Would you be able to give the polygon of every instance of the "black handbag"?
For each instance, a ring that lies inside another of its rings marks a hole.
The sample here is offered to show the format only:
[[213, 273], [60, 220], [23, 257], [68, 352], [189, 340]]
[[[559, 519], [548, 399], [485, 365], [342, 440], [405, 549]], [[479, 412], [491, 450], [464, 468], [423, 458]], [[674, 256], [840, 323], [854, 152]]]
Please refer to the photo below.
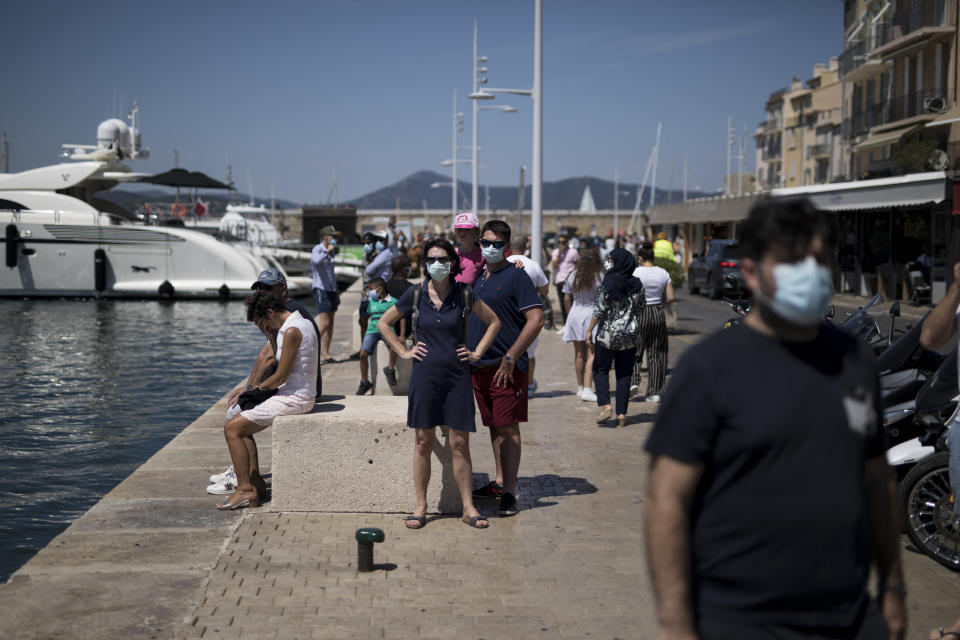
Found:
[[[265, 390], [259, 388], [255, 388], [241, 392], [237, 402], [242, 410], [249, 410], [260, 404], [277, 393], [277, 389]], [[274, 374], [278, 368], [275, 364], [268, 367], [260, 378], [261, 382]]]
[[238, 404], [242, 410], [248, 410], [257, 406], [267, 399], [271, 397], [277, 393], [277, 389], [271, 389], [267, 390], [255, 388], [241, 393], [238, 399]]

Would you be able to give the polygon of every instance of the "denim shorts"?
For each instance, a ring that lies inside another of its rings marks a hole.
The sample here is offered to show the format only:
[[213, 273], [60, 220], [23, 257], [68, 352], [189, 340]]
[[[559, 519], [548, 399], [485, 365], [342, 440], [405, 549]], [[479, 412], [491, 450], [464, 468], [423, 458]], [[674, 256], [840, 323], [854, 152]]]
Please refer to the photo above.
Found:
[[383, 340], [382, 335], [378, 332], [364, 334], [361, 350], [368, 353], [373, 353], [373, 352], [377, 345], [378, 341]]
[[339, 306], [340, 299], [338, 291], [330, 291], [314, 288], [313, 291], [315, 300], [317, 305], [318, 313], [331, 313], [336, 312]]

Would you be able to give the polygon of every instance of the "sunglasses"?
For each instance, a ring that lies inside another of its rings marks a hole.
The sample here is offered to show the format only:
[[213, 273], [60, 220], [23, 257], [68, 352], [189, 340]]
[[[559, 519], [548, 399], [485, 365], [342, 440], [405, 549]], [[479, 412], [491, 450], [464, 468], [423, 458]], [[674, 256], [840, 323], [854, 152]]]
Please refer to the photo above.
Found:
[[442, 256], [438, 257], [428, 257], [424, 259], [427, 264], [437, 263], [444, 264], [448, 264], [452, 261], [449, 256]]
[[487, 248], [492, 246], [497, 249], [502, 249], [505, 245], [505, 241], [493, 241], [482, 239], [480, 242], [481, 247]]

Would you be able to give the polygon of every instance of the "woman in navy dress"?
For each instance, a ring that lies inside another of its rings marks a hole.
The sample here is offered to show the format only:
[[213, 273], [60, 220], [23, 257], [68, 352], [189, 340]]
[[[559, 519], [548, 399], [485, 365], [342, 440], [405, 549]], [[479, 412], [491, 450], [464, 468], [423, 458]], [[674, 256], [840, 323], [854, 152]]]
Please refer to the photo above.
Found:
[[[476, 528], [486, 528], [490, 524], [475, 508], [472, 496], [472, 466], [469, 448], [469, 434], [476, 430], [473, 391], [469, 364], [478, 360], [492, 343], [500, 327], [500, 321], [490, 308], [480, 300], [471, 297], [472, 307], [467, 313], [473, 312], [488, 326], [475, 351], [470, 351], [463, 343], [464, 284], [453, 281], [460, 268], [458, 257], [452, 245], [442, 238], [432, 238], [425, 243], [423, 255], [428, 276], [422, 283], [409, 288], [378, 322], [378, 330], [387, 343], [401, 358], [414, 360], [408, 391], [408, 427], [415, 428], [416, 442], [413, 463], [413, 472], [417, 501], [415, 511], [405, 519], [407, 528], [418, 529], [426, 524], [427, 491], [431, 470], [431, 455], [434, 447], [436, 426], [448, 426], [453, 459], [453, 470], [463, 505], [463, 521]], [[420, 290], [417, 330], [418, 342], [409, 349], [405, 348], [391, 328], [398, 320], [412, 311], [414, 289]]]

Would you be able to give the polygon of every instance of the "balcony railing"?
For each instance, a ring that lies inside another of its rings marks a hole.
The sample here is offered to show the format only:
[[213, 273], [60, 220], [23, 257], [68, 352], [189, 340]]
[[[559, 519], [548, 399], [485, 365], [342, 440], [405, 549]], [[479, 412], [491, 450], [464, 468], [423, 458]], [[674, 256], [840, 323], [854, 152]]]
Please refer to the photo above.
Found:
[[942, 26], [952, 26], [956, 25], [955, 3], [947, 0], [913, 0], [908, 3], [904, 2], [892, 19], [877, 25], [864, 24], [862, 29], [865, 35], [846, 49], [840, 57], [839, 64], [840, 77], [843, 77], [863, 64], [874, 50], [889, 43], [904, 37], [922, 28]]
[[892, 22], [888, 24], [883, 37], [883, 44], [888, 43], [925, 27], [952, 26], [955, 22], [954, 10], [955, 2], [944, 0], [913, 0], [909, 3], [902, 3]]
[[767, 161], [781, 158], [782, 154], [782, 151], [780, 147], [775, 147], [771, 148], [764, 148], [761, 152], [761, 156], [763, 161]]
[[865, 112], [868, 127], [890, 123], [920, 115], [929, 114], [935, 115], [943, 112], [948, 108], [949, 104], [943, 96], [944, 91], [922, 90], [896, 96], [891, 99], [869, 107]]
[[817, 157], [828, 156], [830, 155], [830, 149], [831, 145], [828, 143], [823, 143], [825, 144], [808, 145], [806, 149], [806, 158], [808, 159]]

